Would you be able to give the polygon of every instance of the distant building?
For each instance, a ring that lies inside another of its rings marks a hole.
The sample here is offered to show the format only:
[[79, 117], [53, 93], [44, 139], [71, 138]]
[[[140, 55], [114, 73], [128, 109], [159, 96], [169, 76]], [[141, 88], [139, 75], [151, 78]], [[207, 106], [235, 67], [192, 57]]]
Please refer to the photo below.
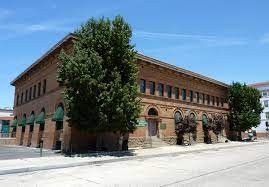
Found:
[[0, 107], [0, 137], [9, 137], [9, 133], [11, 124], [11, 120], [13, 119], [13, 110], [11, 109], [6, 108], [2, 109]]
[[250, 86], [257, 88], [260, 92], [262, 97], [261, 97], [260, 101], [262, 105], [264, 108], [263, 112], [261, 114], [261, 121], [260, 125], [256, 128], [257, 133], [259, 133], [261, 135], [266, 135], [266, 123], [269, 123], [269, 81], [267, 82], [263, 82], [251, 84]]

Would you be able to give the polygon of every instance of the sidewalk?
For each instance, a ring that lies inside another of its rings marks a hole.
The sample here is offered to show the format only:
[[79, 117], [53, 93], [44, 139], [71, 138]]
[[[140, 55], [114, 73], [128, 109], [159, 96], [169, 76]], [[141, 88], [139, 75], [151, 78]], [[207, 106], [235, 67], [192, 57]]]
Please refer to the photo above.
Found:
[[131, 160], [165, 156], [169, 155], [174, 156], [182, 154], [212, 150], [225, 149], [236, 147], [250, 146], [254, 145], [265, 144], [269, 144], [269, 140], [259, 140], [255, 142], [235, 142], [212, 144], [197, 144], [190, 146], [169, 146], [157, 148], [147, 149], [133, 149], [129, 151], [123, 152], [116, 152], [93, 154], [71, 157], [65, 157], [61, 155], [57, 156], [44, 157], [38, 158], [31, 158], [8, 160], [0, 160], [0, 175], [19, 173], [36, 171], [65, 168], [79, 166], [91, 165]]

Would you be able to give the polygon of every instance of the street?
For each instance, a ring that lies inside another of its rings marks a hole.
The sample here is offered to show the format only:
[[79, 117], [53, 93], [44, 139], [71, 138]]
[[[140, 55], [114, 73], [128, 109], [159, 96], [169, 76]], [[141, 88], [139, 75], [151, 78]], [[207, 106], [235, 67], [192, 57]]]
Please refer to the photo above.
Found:
[[261, 144], [259, 145], [222, 149], [215, 151], [196, 152], [177, 156], [168, 156], [152, 158], [109, 163], [97, 165], [76, 167], [63, 169], [42, 171], [36, 172], [7, 175], [0, 176], [0, 186], [59, 186], [149, 186], [236, 186], [268, 186], [269, 180], [269, 144]]

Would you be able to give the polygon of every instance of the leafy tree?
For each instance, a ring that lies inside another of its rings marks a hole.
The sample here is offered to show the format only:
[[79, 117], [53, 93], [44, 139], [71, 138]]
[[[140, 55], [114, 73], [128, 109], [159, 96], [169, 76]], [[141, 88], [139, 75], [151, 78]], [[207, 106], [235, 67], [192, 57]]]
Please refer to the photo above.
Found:
[[229, 112], [228, 119], [229, 117], [230, 126], [231, 130], [234, 130], [238, 132], [238, 136], [240, 140], [241, 138], [241, 132], [249, 129], [252, 127], [257, 127], [260, 122], [260, 115], [263, 109], [263, 108], [260, 102], [260, 94], [258, 90], [254, 88], [250, 87], [245, 84], [242, 84], [238, 82], [236, 82], [229, 86], [228, 93]]
[[223, 116], [219, 115], [213, 115], [213, 124], [214, 124], [212, 129], [215, 134], [217, 135], [221, 134], [221, 132], [224, 128], [224, 121]]
[[135, 57], [136, 53], [134, 47], [131, 43], [132, 31], [130, 26], [121, 16], [117, 16], [113, 21], [104, 18], [98, 19], [91, 18], [78, 29], [75, 32], [74, 48], [71, 54], [66, 52], [62, 51], [60, 55], [58, 82], [65, 86], [64, 97], [67, 108], [67, 114], [71, 126], [92, 132], [114, 132], [119, 131], [123, 133], [135, 131], [136, 121], [140, 112], [140, 102], [137, 96], [137, 82], [138, 68], [135, 63]]

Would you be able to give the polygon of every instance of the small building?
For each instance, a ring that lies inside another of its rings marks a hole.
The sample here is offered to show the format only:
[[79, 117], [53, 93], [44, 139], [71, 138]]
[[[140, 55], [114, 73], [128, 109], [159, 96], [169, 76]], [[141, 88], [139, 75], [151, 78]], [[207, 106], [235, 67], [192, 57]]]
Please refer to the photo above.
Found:
[[[137, 53], [137, 59], [136, 63], [139, 68], [139, 73], [138, 82], [139, 86], [138, 90], [142, 108], [138, 123], [137, 129], [132, 133], [128, 134], [129, 147], [143, 146], [149, 138], [155, 138], [156, 140], [165, 142], [169, 144], [176, 144], [177, 138], [175, 131], [176, 126], [175, 121], [190, 115], [196, 118], [198, 122], [197, 131], [195, 138], [197, 142], [204, 142], [204, 138], [203, 123], [207, 122], [207, 119], [213, 115], [221, 115], [225, 120], [225, 126], [227, 127], [227, 121], [228, 105], [226, 101], [228, 86], [224, 83], [178, 67], [166, 63]], [[65, 151], [87, 149], [85, 150], [94, 149], [98, 138], [96, 135], [83, 132], [69, 126], [67, 120], [64, 101], [61, 92], [65, 89], [56, 80], [59, 62], [58, 57], [59, 53], [63, 49], [68, 52], [72, 51], [74, 36], [70, 34], [65, 37], [17, 77], [11, 83], [15, 88], [14, 113], [14, 124], [17, 125], [16, 132], [16, 143], [19, 145], [38, 147], [42, 141], [44, 147], [50, 149], [61, 149]], [[105, 139], [115, 138], [114, 135], [106, 134]], [[214, 133], [211, 137], [214, 139]]]
[[261, 122], [256, 129], [257, 133], [258, 136], [262, 136], [264, 137], [268, 133], [266, 129], [267, 129], [266, 125], [267, 123], [269, 127], [269, 81], [265, 82], [261, 82], [248, 85], [255, 88], [256, 88], [260, 91], [261, 95], [261, 97], [260, 101], [262, 105], [264, 108], [263, 112], [261, 114]]
[[13, 117], [13, 110], [8, 108], [0, 108], [0, 138], [6, 138], [11, 136], [10, 131], [12, 125], [11, 121], [12, 123]]

